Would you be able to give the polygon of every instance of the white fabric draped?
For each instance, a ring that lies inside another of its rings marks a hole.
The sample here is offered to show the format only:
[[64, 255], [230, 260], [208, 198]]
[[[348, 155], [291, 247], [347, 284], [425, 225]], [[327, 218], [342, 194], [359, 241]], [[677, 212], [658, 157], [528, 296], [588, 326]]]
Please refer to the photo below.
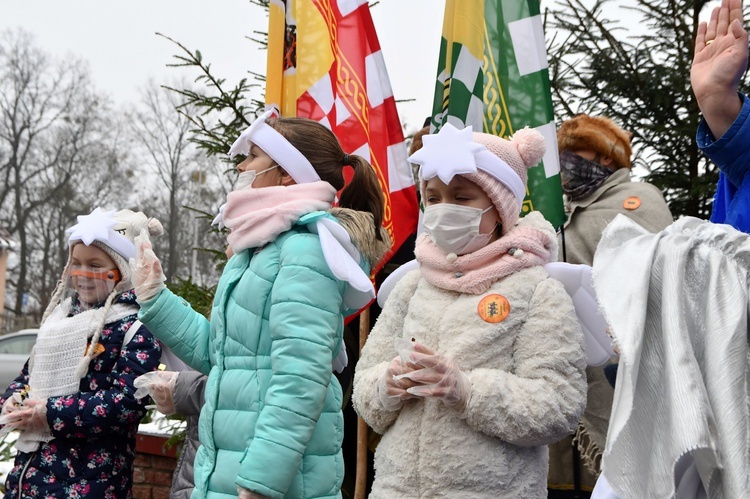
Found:
[[[646, 498], [675, 497], [678, 486], [685, 487], [697, 474], [709, 499], [749, 497], [750, 455], [748, 392], [748, 299], [750, 259], [750, 237], [726, 225], [718, 225], [692, 218], [682, 218], [658, 234], [651, 234], [621, 214], [604, 231], [594, 262], [594, 282], [598, 299], [621, 353], [615, 396], [603, 464], [603, 472], [614, 496], [600, 497]], [[701, 492], [693, 483], [694, 496], [686, 493], [683, 497], [699, 497]]]

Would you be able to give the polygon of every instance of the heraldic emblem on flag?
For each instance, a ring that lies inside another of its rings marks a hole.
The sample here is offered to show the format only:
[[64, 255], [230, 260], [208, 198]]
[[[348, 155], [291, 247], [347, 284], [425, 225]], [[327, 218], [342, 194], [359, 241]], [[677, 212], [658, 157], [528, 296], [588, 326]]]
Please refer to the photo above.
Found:
[[372, 164], [378, 176], [386, 201], [383, 223], [393, 242], [392, 253], [415, 231], [418, 213], [415, 188], [403, 134], [385, 64], [366, 0], [270, 0], [268, 58], [266, 90], [266, 107], [279, 110], [282, 116], [306, 117], [320, 122], [332, 130], [338, 138], [345, 152], [362, 156]]
[[527, 196], [522, 207], [522, 215], [534, 210], [540, 211], [556, 227], [562, 226], [565, 220], [559, 171], [559, 164], [544, 33], [538, 0], [446, 0], [445, 13], [431, 124], [433, 132], [447, 122], [460, 129], [470, 125], [476, 130], [508, 138], [515, 130], [528, 126], [535, 128], [544, 135], [548, 146], [541, 167], [529, 169]]

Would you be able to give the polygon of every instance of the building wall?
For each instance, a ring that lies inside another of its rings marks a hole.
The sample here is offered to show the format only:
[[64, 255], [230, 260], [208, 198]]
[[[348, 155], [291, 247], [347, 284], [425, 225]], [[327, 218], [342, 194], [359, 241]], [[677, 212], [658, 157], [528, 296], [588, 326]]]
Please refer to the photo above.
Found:
[[164, 445], [168, 437], [142, 434], [137, 435], [136, 456], [134, 464], [133, 499], [168, 499], [173, 474], [177, 461], [177, 449], [173, 447], [165, 449]]

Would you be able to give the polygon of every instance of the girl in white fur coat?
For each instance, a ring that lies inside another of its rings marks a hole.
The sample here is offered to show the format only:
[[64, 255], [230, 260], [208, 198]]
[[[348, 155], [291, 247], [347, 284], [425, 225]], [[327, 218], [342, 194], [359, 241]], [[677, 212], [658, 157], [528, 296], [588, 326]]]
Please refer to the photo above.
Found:
[[585, 404], [586, 388], [583, 336], [570, 298], [560, 282], [550, 278], [542, 265], [557, 259], [555, 230], [539, 213], [532, 213], [519, 221], [518, 216], [526, 188], [527, 168], [537, 164], [544, 152], [544, 140], [537, 131], [521, 129], [511, 141], [445, 125], [439, 134], [424, 137], [424, 147], [409, 159], [419, 165], [427, 234], [420, 236], [415, 251], [421, 268], [404, 276], [393, 290], [367, 342], [356, 369], [353, 398], [356, 411], [382, 438], [375, 454], [375, 480], [370, 498], [545, 498], [549, 444], [574, 431]]

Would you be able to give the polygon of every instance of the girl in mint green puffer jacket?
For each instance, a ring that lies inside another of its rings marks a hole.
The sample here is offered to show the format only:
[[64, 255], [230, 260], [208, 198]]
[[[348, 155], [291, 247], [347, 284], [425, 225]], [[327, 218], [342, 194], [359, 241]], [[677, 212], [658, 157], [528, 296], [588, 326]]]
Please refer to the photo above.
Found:
[[[270, 119], [266, 114], [249, 127], [232, 146], [230, 155], [242, 154], [248, 157], [239, 164], [238, 187], [230, 193], [218, 219], [231, 230], [228, 240], [231, 256], [219, 281], [210, 321], [191, 309], [185, 301], [164, 288], [160, 265], [147, 240], [138, 241], [139, 254], [134, 271], [141, 321], [183, 361], [208, 376], [199, 427], [201, 445], [196, 456], [194, 498], [339, 498], [344, 468], [341, 451], [343, 428], [341, 388], [332, 373], [332, 365], [342, 361], [344, 317], [369, 301], [375, 295], [368, 277], [369, 270], [390, 246], [381, 225], [383, 199], [373, 169], [362, 157], [345, 155], [333, 133], [316, 122], [300, 118]], [[342, 170], [346, 164], [354, 167], [354, 178], [339, 199], [340, 208], [330, 209], [337, 191], [344, 186]]]

